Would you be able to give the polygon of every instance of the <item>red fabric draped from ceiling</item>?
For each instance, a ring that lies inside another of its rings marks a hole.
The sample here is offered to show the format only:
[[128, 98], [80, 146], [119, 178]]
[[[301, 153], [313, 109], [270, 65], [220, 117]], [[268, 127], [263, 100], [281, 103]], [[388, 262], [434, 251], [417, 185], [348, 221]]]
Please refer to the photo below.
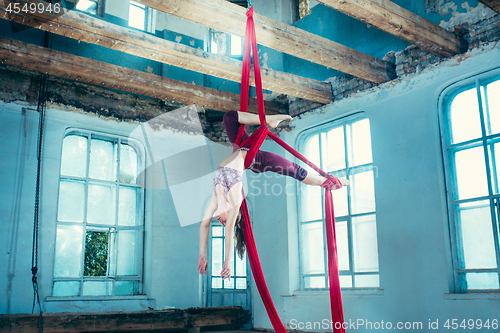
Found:
[[[245, 160], [245, 167], [248, 167], [268, 135], [276, 142], [296, 157], [327, 178], [328, 174], [313, 164], [302, 155], [268, 130], [265, 120], [264, 104], [258, 54], [253, 17], [253, 6], [247, 12], [247, 20], [243, 61], [241, 89], [240, 111], [246, 112], [248, 105], [250, 72], [251, 68], [251, 49], [253, 53], [254, 65], [255, 81], [258, 102], [259, 116], [261, 127], [246, 140], [240, 144], [244, 131], [244, 124], [240, 128], [235, 143], [234, 151], [238, 146], [245, 147], [250, 147]], [[331, 309], [334, 332], [346, 332], [342, 326], [344, 322], [338, 270], [338, 264], [333, 199], [331, 190], [325, 189], [325, 220], [328, 248], [328, 263]], [[246, 200], [244, 198], [241, 207], [244, 225], [243, 225], [246, 247], [255, 282], [272, 324], [276, 332], [284, 333], [286, 330], [277, 313], [269, 293], [261, 267], [252, 231]]]

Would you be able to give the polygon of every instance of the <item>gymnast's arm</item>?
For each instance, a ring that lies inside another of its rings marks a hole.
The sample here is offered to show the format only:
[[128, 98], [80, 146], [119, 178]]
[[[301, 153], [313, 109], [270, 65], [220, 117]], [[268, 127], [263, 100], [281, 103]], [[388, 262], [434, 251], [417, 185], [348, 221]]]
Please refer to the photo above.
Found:
[[214, 194], [212, 192], [212, 199], [208, 206], [202, 221], [200, 225], [200, 234], [199, 238], [200, 244], [200, 252], [198, 266], [198, 270], [201, 275], [204, 275], [206, 272], [208, 263], [207, 254], [207, 245], [210, 226], [213, 215], [217, 208], [217, 202]]
[[231, 274], [232, 260], [233, 243], [234, 227], [243, 198], [242, 191], [242, 183], [240, 182], [235, 184], [231, 190], [231, 195], [228, 195], [230, 203], [232, 208], [229, 210], [228, 215], [225, 226], [225, 257], [222, 270], [220, 275], [223, 279], [226, 278], [230, 279]]

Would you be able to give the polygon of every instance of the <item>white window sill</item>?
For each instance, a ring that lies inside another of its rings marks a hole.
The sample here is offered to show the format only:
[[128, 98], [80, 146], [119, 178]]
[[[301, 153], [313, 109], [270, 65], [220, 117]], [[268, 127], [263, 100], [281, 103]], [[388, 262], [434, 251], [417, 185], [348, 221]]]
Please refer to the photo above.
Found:
[[500, 293], [447, 293], [449, 294], [444, 294], [444, 298], [448, 300], [471, 300], [475, 299], [480, 300], [500, 300]]
[[59, 302], [80, 301], [111, 301], [134, 300], [150, 300], [147, 295], [134, 295], [130, 296], [48, 296], [44, 299], [48, 302]]
[[[349, 296], [370, 295], [378, 295], [376, 296], [384, 295], [384, 289], [374, 288], [372, 289], [357, 289], [341, 290], [342, 296]], [[294, 291], [292, 295], [283, 295], [280, 297], [301, 297], [318, 296], [322, 296], [329, 295], [329, 290], [325, 289], [319, 290], [298, 290]]]

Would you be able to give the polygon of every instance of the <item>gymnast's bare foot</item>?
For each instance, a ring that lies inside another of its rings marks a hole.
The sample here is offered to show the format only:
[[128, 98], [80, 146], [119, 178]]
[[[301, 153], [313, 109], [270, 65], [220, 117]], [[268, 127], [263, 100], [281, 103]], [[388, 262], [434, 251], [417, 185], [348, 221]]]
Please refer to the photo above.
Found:
[[350, 183], [348, 179], [344, 177], [340, 178], [330, 177], [332, 178], [326, 178], [321, 176], [319, 177], [323, 180], [320, 186], [331, 190], [335, 190], [349, 185]]
[[294, 119], [290, 116], [288, 115], [272, 115], [267, 117], [266, 121], [268, 125], [272, 128], [276, 128], [279, 124], [282, 121], [286, 120], [290, 120]]

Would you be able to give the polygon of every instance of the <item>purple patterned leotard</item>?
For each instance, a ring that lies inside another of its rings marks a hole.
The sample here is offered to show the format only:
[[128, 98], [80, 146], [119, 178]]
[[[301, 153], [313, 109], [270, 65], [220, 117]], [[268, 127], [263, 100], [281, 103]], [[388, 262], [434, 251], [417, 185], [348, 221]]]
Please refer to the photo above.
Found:
[[237, 183], [242, 181], [242, 172], [232, 168], [226, 167], [219, 167], [216, 171], [213, 180], [214, 193], [216, 197], [217, 195], [215, 190], [216, 184], [222, 184], [224, 191], [224, 196], [226, 197], [229, 190]]

